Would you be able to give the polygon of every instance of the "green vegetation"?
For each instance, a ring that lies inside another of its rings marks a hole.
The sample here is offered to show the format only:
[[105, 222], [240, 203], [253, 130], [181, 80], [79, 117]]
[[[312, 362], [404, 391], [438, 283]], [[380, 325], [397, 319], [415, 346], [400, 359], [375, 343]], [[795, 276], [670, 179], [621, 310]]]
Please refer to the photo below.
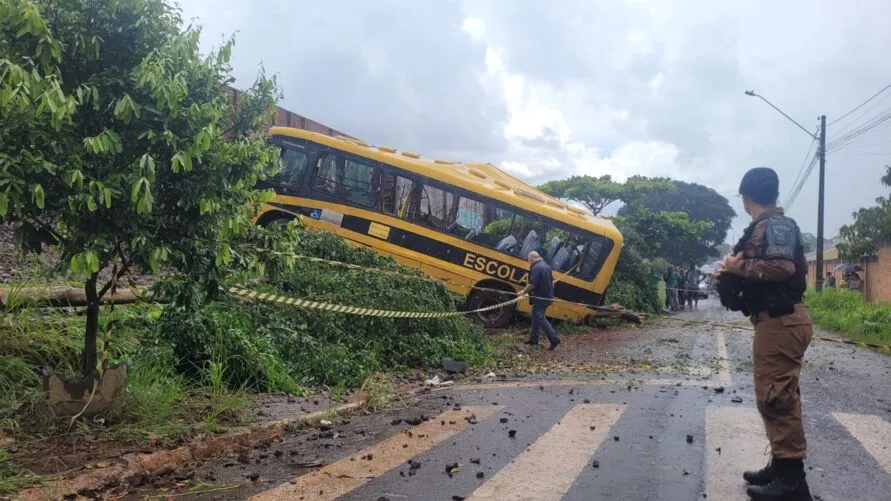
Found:
[[38, 252], [50, 246], [61, 260], [58, 271], [68, 273], [83, 285], [87, 299], [80, 373], [88, 377], [102, 372], [96, 361], [101, 299], [133, 270], [176, 270], [200, 286], [180, 290], [191, 295], [176, 301], [193, 301], [196, 294], [215, 295], [220, 282], [237, 268], [251, 265], [251, 254], [234, 260], [227, 242], [248, 232], [252, 214], [271, 194], [255, 189], [257, 182], [281, 169], [277, 151], [265, 142], [262, 132], [274, 112], [277, 87], [261, 71], [254, 85], [239, 97], [237, 105], [221, 84], [234, 82], [229, 62], [233, 41], [229, 40], [217, 50], [203, 56], [199, 49], [199, 31], [184, 25], [172, 3], [164, 0], [107, 0], [99, 2], [4, 0], [0, 4], [0, 178], [0, 221], [16, 223], [17, 240], [23, 249]]
[[[182, 370], [204, 364], [213, 356], [208, 347], [221, 351], [216, 355], [230, 363], [225, 376], [228, 385], [246, 385], [266, 391], [295, 391], [298, 385], [357, 386], [373, 373], [436, 365], [444, 355], [477, 364], [484, 358], [481, 330], [464, 317], [420, 320], [368, 317], [313, 310], [302, 310], [279, 304], [223, 299], [193, 311], [167, 310], [154, 328], [161, 342], [171, 345]], [[297, 260], [293, 267], [258, 288], [298, 297], [349, 305], [404, 311], [455, 311], [455, 299], [441, 283], [400, 277]], [[326, 232], [306, 231], [300, 238], [294, 253], [396, 271], [421, 278], [419, 271], [404, 268], [366, 248], [353, 247], [337, 236]]]
[[609, 177], [574, 176], [567, 179], [545, 183], [539, 188], [553, 196], [582, 204], [595, 215], [616, 202], [624, 204], [613, 220], [624, 237], [624, 245], [613, 280], [606, 294], [606, 303], [617, 303], [632, 310], [651, 313], [663, 311], [664, 300], [648, 286], [648, 278], [653, 268], [662, 273], [669, 262], [686, 267], [690, 263], [702, 264], [710, 257], [716, 255], [715, 245], [724, 239], [734, 212], [726, 199], [713, 190], [700, 185], [685, 183], [663, 178], [631, 177], [622, 184]]
[[[225, 296], [195, 308], [172, 305], [140, 304], [114, 307], [108, 366], [126, 362], [130, 368], [126, 404], [114, 420], [132, 431], [169, 435], [180, 433], [203, 420], [205, 431], [215, 431], [220, 423], [238, 422], [246, 403], [245, 394], [252, 391], [302, 393], [306, 387], [359, 388], [373, 373], [439, 365], [442, 356], [480, 364], [489, 353], [480, 328], [464, 317], [427, 320], [374, 318], [295, 308], [279, 304], [244, 301]], [[37, 396], [39, 368], [49, 366], [64, 376], [77, 373], [83, 333], [77, 316], [20, 304], [13, 310], [0, 313], [0, 419], [11, 420], [22, 413]], [[288, 268], [280, 257], [267, 262], [267, 281], [255, 284], [255, 289], [349, 305], [412, 311], [455, 311], [455, 298], [441, 283], [297, 260]], [[395, 271], [422, 279], [418, 270], [407, 269], [365, 248], [354, 247], [331, 233], [297, 230], [293, 233], [295, 253]], [[188, 281], [166, 280], [159, 289], [170, 290], [190, 286]], [[110, 307], [103, 307], [100, 323], [105, 326]], [[271, 238], [276, 229], [257, 233]]]
[[891, 344], [891, 305], [870, 303], [864, 299], [862, 295], [852, 291], [833, 288], [827, 288], [819, 294], [812, 290], [808, 291], [805, 300], [811, 312], [815, 324], [821, 327], [843, 333], [857, 341], [884, 344]]

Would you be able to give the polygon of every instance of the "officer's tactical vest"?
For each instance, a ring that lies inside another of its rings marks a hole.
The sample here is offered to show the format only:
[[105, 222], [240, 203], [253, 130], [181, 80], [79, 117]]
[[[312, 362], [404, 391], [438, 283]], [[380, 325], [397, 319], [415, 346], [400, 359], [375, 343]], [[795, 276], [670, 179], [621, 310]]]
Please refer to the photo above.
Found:
[[[743, 251], [745, 243], [751, 239], [756, 225], [768, 219], [768, 226], [765, 231], [764, 240], [766, 245], [771, 238], [785, 240], [772, 247], [765, 245], [760, 249], [761, 255], [755, 257], [764, 259], [779, 258], [791, 258], [795, 264], [795, 271], [789, 280], [782, 282], [747, 280], [735, 275], [725, 274], [720, 277], [718, 284], [718, 291], [723, 305], [735, 311], [742, 311], [746, 316], [766, 311], [772, 317], [793, 313], [795, 304], [801, 303], [806, 289], [807, 263], [804, 252], [800, 231], [793, 219], [775, 214], [764, 214], [750, 224], [733, 250], [735, 254]], [[766, 234], [771, 231], [775, 232], [770, 235]]]

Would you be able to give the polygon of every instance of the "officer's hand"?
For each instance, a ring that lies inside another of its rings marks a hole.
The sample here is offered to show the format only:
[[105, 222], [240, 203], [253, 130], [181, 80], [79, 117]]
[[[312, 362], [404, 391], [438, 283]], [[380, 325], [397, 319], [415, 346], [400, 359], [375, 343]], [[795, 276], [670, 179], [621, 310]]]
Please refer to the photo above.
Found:
[[743, 258], [741, 254], [733, 254], [735, 255], [728, 256], [725, 260], [722, 267], [722, 271], [726, 270], [727, 271], [732, 272], [738, 270], [739, 266], [742, 262]]

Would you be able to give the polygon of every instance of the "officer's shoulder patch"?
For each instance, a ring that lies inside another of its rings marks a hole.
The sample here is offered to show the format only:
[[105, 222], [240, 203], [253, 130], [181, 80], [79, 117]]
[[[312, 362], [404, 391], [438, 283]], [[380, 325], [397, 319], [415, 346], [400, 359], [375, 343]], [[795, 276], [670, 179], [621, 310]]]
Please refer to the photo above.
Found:
[[793, 258], [794, 250], [797, 243], [797, 234], [796, 227], [790, 219], [782, 216], [768, 218], [764, 229], [765, 253], [767, 257]]

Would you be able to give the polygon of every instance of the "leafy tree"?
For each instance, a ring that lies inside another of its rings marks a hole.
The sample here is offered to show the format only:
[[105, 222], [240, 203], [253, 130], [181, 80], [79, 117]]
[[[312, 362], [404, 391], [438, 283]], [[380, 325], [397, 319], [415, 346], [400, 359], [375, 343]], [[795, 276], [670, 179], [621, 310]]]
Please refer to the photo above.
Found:
[[[854, 222], [840, 228], [839, 235], [843, 240], [838, 246], [841, 259], [853, 260], [876, 254], [882, 244], [891, 240], [891, 197], [877, 197], [875, 207], [861, 208], [853, 213]], [[891, 187], [891, 165], [887, 165], [886, 173], [881, 180], [886, 187]]]
[[580, 203], [586, 207], [592, 214], [598, 215], [611, 204], [620, 201], [627, 204], [652, 194], [669, 192], [675, 189], [667, 179], [649, 178], [641, 176], [634, 176], [621, 183], [612, 180], [611, 176], [605, 175], [600, 177], [584, 176], [573, 176], [567, 179], [547, 182], [539, 187], [544, 192], [555, 197]]
[[259, 134], [271, 118], [276, 96], [275, 82], [260, 73], [253, 87], [240, 97], [240, 106], [236, 109], [222, 85], [233, 82], [229, 61], [233, 40], [207, 56], [200, 55], [196, 28], [183, 26], [179, 13], [163, 0], [44, 1], [0, 0], [0, 171], [0, 220], [18, 223], [17, 240], [27, 251], [53, 246], [70, 272], [83, 279], [88, 300], [82, 370], [87, 376], [96, 374], [99, 309], [103, 297], [133, 268], [176, 270], [194, 286], [181, 289], [175, 300], [185, 305], [216, 292], [232, 266], [255, 266], [258, 261], [232, 250], [230, 241], [250, 234], [255, 210], [270, 194], [253, 189], [257, 181], [281, 168], [276, 153]]
[[[673, 262], [702, 264], [712, 257], [721, 256], [715, 247], [725, 241], [727, 233], [736, 214], [727, 199], [711, 188], [699, 184], [680, 181], [671, 181], [675, 189], [670, 191], [662, 190], [645, 192], [639, 199], [642, 205], [652, 212], [681, 212], [686, 213], [690, 221], [710, 223], [696, 242], [685, 244], [678, 242], [667, 242], [663, 247], [662, 255]], [[630, 209], [626, 206], [619, 210], [619, 214], [623, 215]]]

